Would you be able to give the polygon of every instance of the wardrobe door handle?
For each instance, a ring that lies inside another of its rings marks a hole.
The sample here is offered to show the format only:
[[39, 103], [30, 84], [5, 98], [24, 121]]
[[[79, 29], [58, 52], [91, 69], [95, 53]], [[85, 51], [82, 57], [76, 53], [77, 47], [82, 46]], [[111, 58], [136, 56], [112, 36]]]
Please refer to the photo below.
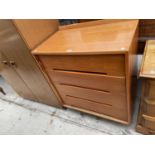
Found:
[[3, 60], [2, 63], [6, 65], [8, 65], [8, 62], [5, 60]]
[[15, 66], [16, 65], [14, 61], [10, 61], [10, 65]]

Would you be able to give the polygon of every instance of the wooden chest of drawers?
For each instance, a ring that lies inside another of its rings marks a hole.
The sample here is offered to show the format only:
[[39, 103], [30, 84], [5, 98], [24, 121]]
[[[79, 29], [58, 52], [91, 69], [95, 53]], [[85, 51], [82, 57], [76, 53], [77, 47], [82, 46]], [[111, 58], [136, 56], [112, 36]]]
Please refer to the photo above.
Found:
[[140, 72], [140, 76], [142, 79], [142, 85], [141, 100], [140, 104], [138, 117], [137, 124], [137, 131], [146, 134], [155, 134], [155, 39], [154, 41], [149, 40], [151, 41], [147, 41], [146, 45], [143, 59]]
[[34, 50], [33, 53], [38, 61], [42, 66], [61, 97], [63, 106], [91, 114], [109, 119], [126, 124], [130, 123], [131, 111], [131, 95], [130, 91], [131, 87], [131, 80], [134, 57], [136, 52], [137, 34], [137, 29], [138, 21], [136, 20], [130, 21], [118, 22], [87, 27], [64, 30], [61, 30], [57, 32]]

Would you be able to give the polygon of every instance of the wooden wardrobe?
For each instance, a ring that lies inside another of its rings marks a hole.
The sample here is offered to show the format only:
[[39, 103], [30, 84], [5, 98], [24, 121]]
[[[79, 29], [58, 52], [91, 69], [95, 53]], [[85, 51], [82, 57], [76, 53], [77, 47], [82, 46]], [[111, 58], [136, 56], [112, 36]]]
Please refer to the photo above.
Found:
[[0, 68], [1, 74], [17, 93], [24, 98], [43, 103], [55, 106], [60, 106], [59, 102], [59, 98], [52, 84], [47, 81], [45, 77], [46, 76], [41, 68], [40, 68], [35, 59], [31, 54], [31, 52], [34, 48], [45, 40], [50, 36], [56, 32], [58, 28], [58, 20], [0, 20]]

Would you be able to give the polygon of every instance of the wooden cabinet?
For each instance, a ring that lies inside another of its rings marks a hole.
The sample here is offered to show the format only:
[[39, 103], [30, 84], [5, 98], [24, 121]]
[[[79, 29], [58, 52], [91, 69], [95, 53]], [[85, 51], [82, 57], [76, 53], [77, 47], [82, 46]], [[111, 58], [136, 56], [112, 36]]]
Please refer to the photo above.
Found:
[[53, 85], [46, 80], [45, 76], [46, 76], [34, 58], [30, 51], [34, 48], [44, 40], [51, 35], [57, 30], [58, 25], [57, 21], [43, 20], [0, 20], [0, 56], [1, 74], [20, 96], [31, 100], [40, 102], [45, 103], [50, 105], [59, 106], [59, 100], [57, 96], [56, 98], [57, 93], [54, 89]]
[[155, 42], [154, 40], [151, 40], [147, 41], [144, 54], [140, 72], [140, 76], [142, 80], [142, 85], [141, 100], [139, 108], [139, 111], [137, 123], [137, 131], [146, 134], [155, 134]]
[[25, 97], [23, 96], [27, 96], [28, 99], [32, 100], [36, 100], [36, 99], [32, 93], [28, 88], [22, 79], [17, 73], [15, 69], [10, 66], [9, 61], [5, 55], [4, 57], [4, 55], [1, 51], [0, 55], [1, 69], [1, 73], [5, 79], [5, 80], [9, 82], [16, 92], [18, 92], [19, 95]]
[[109, 119], [126, 124], [130, 123], [131, 115], [131, 88], [133, 64], [136, 52], [138, 29], [138, 20], [132, 20], [128, 21], [120, 21], [112, 23], [102, 24], [69, 29], [63, 29], [57, 32], [36, 48], [33, 51], [34, 54], [49, 78], [59, 92], [63, 102], [63, 106], [69, 108], [81, 111], [98, 116]]
[[145, 46], [147, 40], [151, 40], [155, 38], [155, 19], [140, 19], [139, 26], [139, 39], [138, 52], [143, 54]]

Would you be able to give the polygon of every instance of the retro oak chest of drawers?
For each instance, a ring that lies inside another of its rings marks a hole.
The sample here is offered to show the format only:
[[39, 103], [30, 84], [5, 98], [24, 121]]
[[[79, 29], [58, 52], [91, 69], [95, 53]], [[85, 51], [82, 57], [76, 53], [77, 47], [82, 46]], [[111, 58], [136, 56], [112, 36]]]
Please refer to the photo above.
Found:
[[86, 27], [72, 29], [60, 30], [58, 31], [35, 49], [32, 52], [47, 74], [50, 80], [54, 85], [62, 100], [62, 105], [65, 107], [77, 110], [112, 120], [126, 124], [130, 123], [131, 111], [131, 81], [134, 58], [136, 53], [138, 20], [132, 20], [130, 21], [125, 21], [106, 24], [95, 25]]
[[139, 107], [139, 111], [137, 123], [137, 131], [138, 131], [145, 134], [155, 134], [155, 40], [150, 40], [148, 41], [147, 41], [144, 54], [140, 72], [140, 76], [142, 80], [142, 87], [141, 98], [141, 102]]

